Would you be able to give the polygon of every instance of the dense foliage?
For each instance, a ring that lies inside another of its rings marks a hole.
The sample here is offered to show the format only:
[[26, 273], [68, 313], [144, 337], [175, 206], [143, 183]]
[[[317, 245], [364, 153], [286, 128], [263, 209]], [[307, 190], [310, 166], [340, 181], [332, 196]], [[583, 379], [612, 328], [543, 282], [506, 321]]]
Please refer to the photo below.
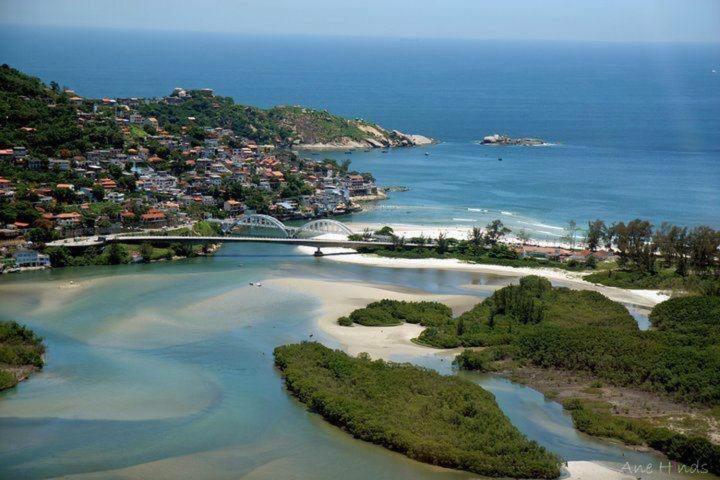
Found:
[[183, 127], [195, 138], [198, 144], [204, 139], [204, 127], [219, 127], [231, 129], [240, 137], [251, 139], [262, 143], [291, 144], [297, 141], [303, 143], [329, 142], [345, 138], [360, 140], [374, 136], [359, 129], [359, 121], [349, 120], [329, 113], [300, 107], [280, 106], [265, 110], [255, 107], [235, 104], [231, 97], [218, 97], [196, 90], [188, 91], [190, 97], [177, 104], [170, 104], [159, 102], [148, 103], [141, 106], [140, 110], [143, 115], [156, 117], [161, 125], [167, 125], [168, 132], [178, 134]]
[[[682, 401], [716, 405], [720, 403], [720, 318], [719, 297], [690, 297], [670, 300], [657, 306], [651, 317], [656, 329], [642, 332], [625, 307], [596, 292], [554, 288], [546, 279], [530, 276], [521, 279], [520, 284], [500, 289], [483, 302], [456, 318], [434, 306], [431, 315], [422, 315], [428, 304], [398, 303], [404, 311], [413, 313], [406, 318], [393, 314], [395, 302], [377, 302], [350, 314], [351, 320], [370, 325], [391, 325], [411, 320], [427, 327], [415, 341], [439, 348], [472, 347], [492, 347], [485, 357], [462, 358], [462, 364], [509, 358], [541, 367], [586, 372], [615, 384], [634, 387], [668, 394]], [[418, 313], [413, 312], [413, 304], [417, 306]]]
[[76, 107], [70, 103], [68, 94], [60, 91], [55, 84], [50, 89], [38, 79], [24, 74], [5, 64], [0, 67], [0, 116], [3, 120], [0, 124], [0, 148], [8, 148], [16, 146], [25, 146], [34, 154], [45, 156], [57, 155], [64, 151], [68, 155], [77, 154], [93, 148], [123, 147], [124, 138], [111, 112], [102, 112], [95, 120], [85, 123], [81, 128], [77, 121]]
[[354, 323], [366, 326], [385, 326], [398, 325], [405, 322], [426, 326], [449, 321], [452, 317], [452, 312], [450, 308], [438, 302], [408, 302], [384, 299], [370, 304], [363, 308], [355, 310], [347, 317], [343, 317], [337, 321], [342, 325], [350, 325]]
[[705, 470], [720, 475], [720, 446], [713, 444], [705, 438], [680, 434], [661, 427], [657, 427], [643, 420], [613, 415], [608, 403], [571, 399], [563, 403], [564, 407], [569, 411], [578, 430], [591, 435], [621, 440], [624, 444], [635, 445], [647, 445], [665, 454], [669, 459], [681, 462], [691, 466], [695, 466], [701, 471]]
[[536, 443], [525, 438], [503, 414], [490, 394], [477, 385], [454, 376], [443, 376], [435, 372], [410, 365], [389, 363], [381, 360], [372, 361], [365, 355], [353, 358], [339, 351], [329, 349], [317, 343], [301, 343], [275, 348], [275, 362], [285, 377], [287, 388], [312, 410], [360, 439], [381, 445], [423, 462], [474, 472], [483, 475], [522, 478], [556, 478], [559, 474], [558, 459]]
[[15, 367], [27, 367], [42, 368], [43, 364], [42, 356], [45, 350], [42, 339], [35, 334], [32, 330], [13, 321], [0, 321], [0, 390], [11, 387], [17, 384], [17, 378], [10, 368]]

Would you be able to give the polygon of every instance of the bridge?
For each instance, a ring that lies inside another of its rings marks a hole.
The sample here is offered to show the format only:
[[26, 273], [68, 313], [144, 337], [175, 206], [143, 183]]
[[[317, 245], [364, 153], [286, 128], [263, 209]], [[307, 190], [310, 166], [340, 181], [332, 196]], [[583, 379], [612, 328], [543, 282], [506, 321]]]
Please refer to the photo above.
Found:
[[299, 227], [288, 226], [272, 216], [260, 214], [254, 214], [250, 215], [245, 215], [236, 219], [222, 220], [215, 221], [220, 223], [223, 233], [228, 233], [240, 229], [256, 229], [271, 230], [279, 234], [279, 236], [286, 238], [297, 238], [310, 237], [327, 233], [333, 233], [348, 236], [353, 234], [352, 230], [344, 224], [338, 221], [331, 219], [318, 219], [310, 221]]
[[[288, 226], [270, 215], [254, 214], [226, 220], [213, 219], [209, 221], [220, 224], [224, 236], [203, 236], [155, 235], [148, 232], [140, 234], [121, 234], [91, 237], [68, 238], [48, 243], [49, 246], [60, 246], [79, 247], [98, 246], [110, 243], [233, 243], [266, 243], [310, 246], [316, 248], [315, 256], [322, 256], [321, 248], [344, 248], [355, 249], [372, 246], [395, 246], [393, 242], [384, 241], [352, 240], [346, 238], [354, 233], [349, 227], [338, 221], [330, 219], [319, 219], [310, 221], [299, 227]], [[258, 229], [273, 232], [279, 236], [238, 236], [231, 233], [243, 229]], [[403, 243], [407, 247], [430, 248], [435, 245], [430, 243], [425, 244]], [[334, 233], [343, 237], [337, 239], [321, 238], [313, 238], [326, 233]]]

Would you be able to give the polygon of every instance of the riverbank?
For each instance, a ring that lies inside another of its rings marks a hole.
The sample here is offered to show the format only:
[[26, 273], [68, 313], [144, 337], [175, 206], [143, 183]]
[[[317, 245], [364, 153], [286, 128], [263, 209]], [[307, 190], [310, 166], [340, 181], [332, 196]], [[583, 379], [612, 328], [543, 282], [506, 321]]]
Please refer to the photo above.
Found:
[[[635, 305], [643, 307], [651, 307], [671, 297], [666, 293], [656, 290], [640, 290], [624, 289], [595, 284], [585, 281], [582, 273], [556, 269], [546, 268], [512, 267], [499, 265], [467, 263], [457, 259], [404, 259], [380, 257], [376, 255], [354, 253], [353, 249], [324, 249], [326, 253], [348, 253], [344, 255], [326, 255], [325, 259], [333, 261], [378, 267], [393, 268], [451, 270], [491, 274], [509, 277], [518, 277], [532, 275], [544, 277], [558, 285], [578, 289], [585, 289], [599, 292], [611, 299], [622, 303]], [[302, 252], [308, 254], [313, 254], [316, 249], [302, 246], [297, 248]], [[497, 287], [468, 285], [469, 288], [497, 289], [504, 285], [498, 285]]]

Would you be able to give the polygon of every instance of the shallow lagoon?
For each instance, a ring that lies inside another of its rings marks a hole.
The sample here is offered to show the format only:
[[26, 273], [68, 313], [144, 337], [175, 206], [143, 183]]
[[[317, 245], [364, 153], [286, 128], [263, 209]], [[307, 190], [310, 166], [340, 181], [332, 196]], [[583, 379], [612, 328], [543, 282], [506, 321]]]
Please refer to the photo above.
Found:
[[[0, 284], [0, 318], [27, 322], [47, 339], [47, 368], [0, 398], [0, 478], [36, 478], [75, 474], [101, 478], [153, 477], [258, 478], [468, 478], [464, 473], [434, 468], [354, 439], [309, 413], [283, 390], [281, 378], [271, 365], [274, 346], [313, 337], [336, 347], [315, 328], [313, 320], [319, 302], [301, 293], [277, 298], [272, 289], [253, 287], [248, 284], [276, 277], [316, 277], [389, 284], [440, 293], [469, 293], [466, 284], [505, 284], [509, 279], [463, 272], [377, 268], [336, 263], [298, 254], [290, 247], [226, 245], [217, 257], [148, 265], [67, 269], [3, 277]], [[568, 460], [593, 460], [609, 462], [659, 462], [658, 458], [601, 442], [576, 432], [562, 408], [533, 390], [497, 377], [466, 375], [495, 394], [499, 405], [522, 432]], [[451, 374], [449, 362], [425, 356], [418, 362]]]

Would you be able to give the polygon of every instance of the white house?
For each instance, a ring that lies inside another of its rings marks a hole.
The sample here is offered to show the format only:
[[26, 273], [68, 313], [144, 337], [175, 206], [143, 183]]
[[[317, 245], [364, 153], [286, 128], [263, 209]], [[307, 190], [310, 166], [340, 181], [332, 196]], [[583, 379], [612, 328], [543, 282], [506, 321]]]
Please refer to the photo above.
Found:
[[13, 256], [16, 266], [21, 267], [50, 267], [51, 265], [49, 256], [33, 250], [26, 250], [22, 249], [15, 252]]

